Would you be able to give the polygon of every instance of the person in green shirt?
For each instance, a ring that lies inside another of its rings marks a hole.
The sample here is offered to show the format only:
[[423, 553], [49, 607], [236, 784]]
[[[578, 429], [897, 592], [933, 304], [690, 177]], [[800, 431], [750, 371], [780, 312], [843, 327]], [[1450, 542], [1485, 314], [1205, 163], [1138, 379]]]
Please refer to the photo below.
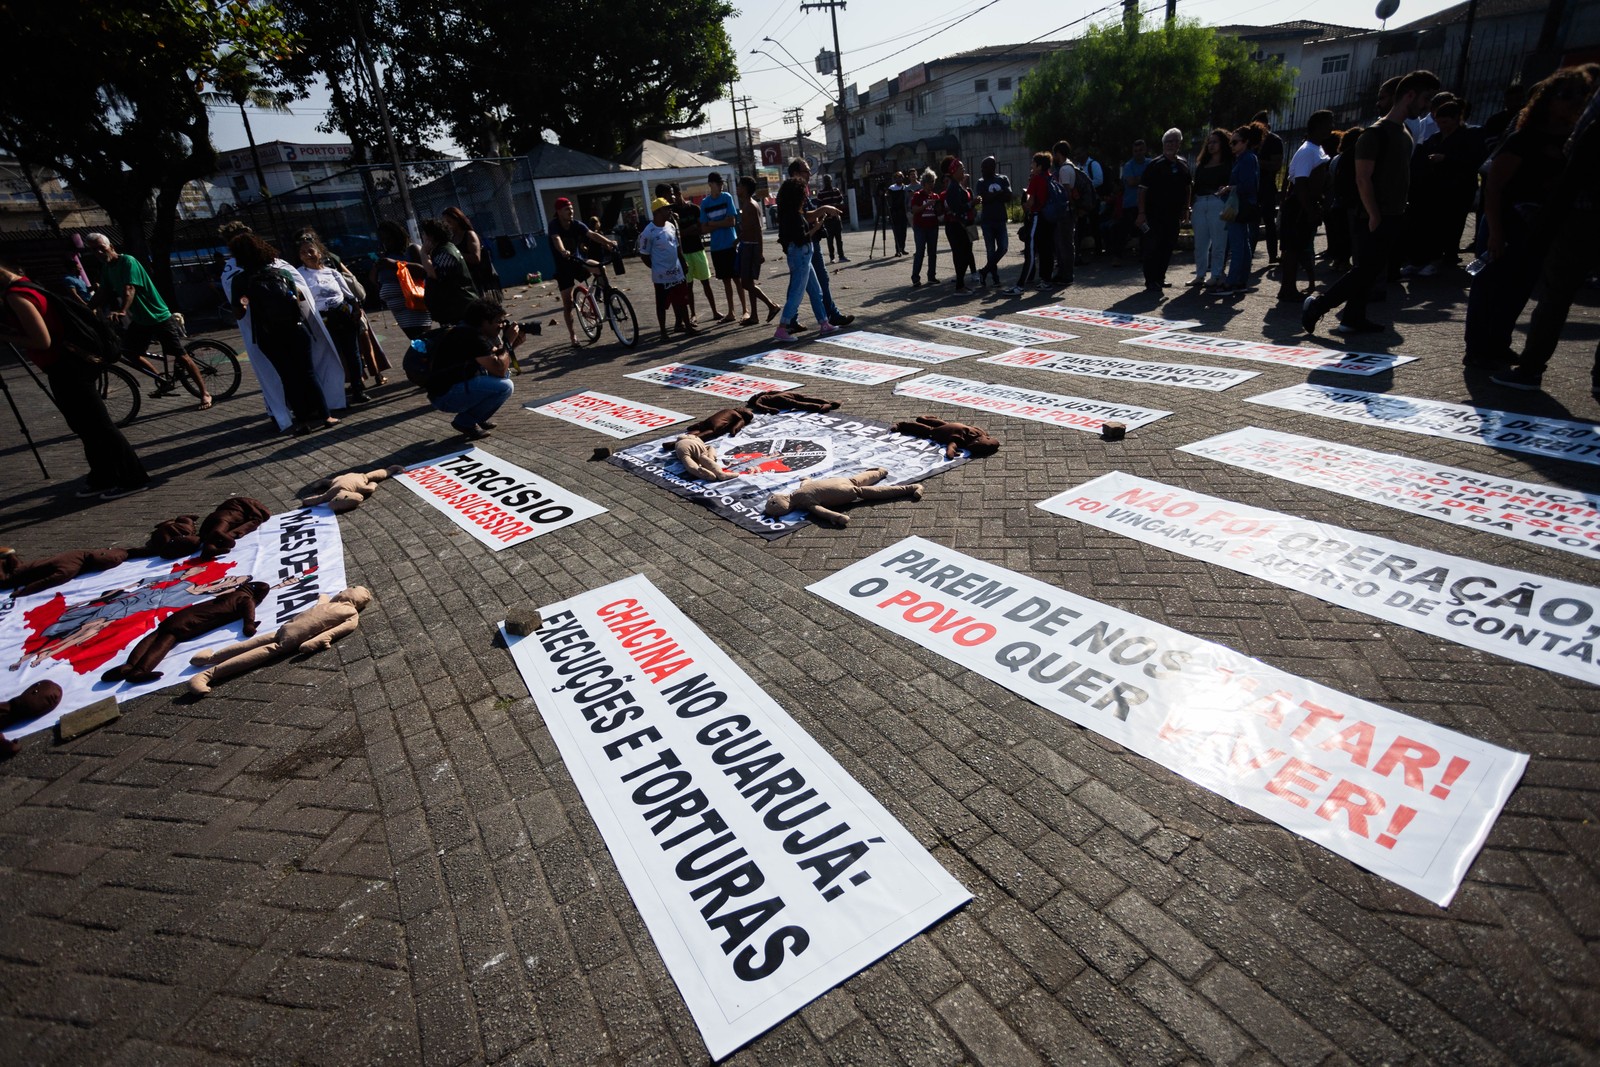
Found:
[[[179, 372], [189, 375], [198, 387], [201, 398], [199, 410], [210, 409], [212, 401], [197, 367], [184, 349], [177, 322], [139, 261], [117, 251], [107, 236], [92, 232], [84, 238], [86, 254], [102, 261], [97, 300], [108, 311], [112, 324], [123, 331], [126, 358], [137, 362], [152, 374], [160, 374], [144, 355], [151, 341], [158, 340], [165, 355], [174, 360]], [[158, 397], [174, 392], [177, 384], [166, 378], [151, 396]]]

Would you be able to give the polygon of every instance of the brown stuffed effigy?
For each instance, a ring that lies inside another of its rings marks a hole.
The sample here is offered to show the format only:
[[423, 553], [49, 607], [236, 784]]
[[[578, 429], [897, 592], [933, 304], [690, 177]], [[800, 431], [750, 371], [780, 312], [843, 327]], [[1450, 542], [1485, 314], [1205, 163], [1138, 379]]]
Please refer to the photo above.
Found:
[[973, 426], [945, 421], [931, 415], [917, 416], [916, 421], [905, 421], [894, 423], [892, 428], [896, 433], [928, 439], [946, 445], [945, 459], [954, 459], [957, 449], [964, 448], [974, 457], [982, 457], [994, 454], [1000, 449], [1000, 442], [981, 429]]
[[317, 495], [301, 500], [302, 506], [313, 506], [327, 503], [335, 513], [344, 513], [357, 507], [375, 492], [379, 483], [403, 472], [405, 468], [397, 465], [364, 473], [352, 472], [343, 474], [315, 483], [310, 490]]
[[40, 559], [21, 561], [11, 548], [0, 549], [0, 588], [14, 587], [14, 596], [27, 596], [64, 584], [81, 574], [109, 570], [129, 559], [130, 551], [117, 548], [69, 551]]
[[793, 391], [758, 393], [746, 402], [748, 408], [757, 413], [771, 414], [794, 410], [815, 413], [826, 413], [840, 408], [839, 402], [824, 400]]
[[199, 550], [198, 515], [183, 515], [157, 523], [143, 546], [130, 551], [130, 558], [157, 556], [166, 559], [181, 559], [192, 555]]
[[[719, 436], [736, 434], [746, 426], [753, 419], [753, 413], [746, 408], [723, 408], [687, 427], [680, 433], [692, 435], [704, 441], [709, 441]], [[673, 450], [675, 442], [663, 443], [663, 450]]]
[[269, 592], [269, 585], [260, 581], [246, 584], [206, 601], [185, 608], [167, 617], [135, 646], [125, 663], [102, 674], [102, 681], [140, 683], [158, 680], [163, 674], [155, 669], [177, 644], [238, 620], [243, 620], [243, 632], [246, 637], [255, 636], [258, 627], [254, 609]]
[[201, 558], [212, 558], [225, 554], [234, 548], [238, 539], [257, 529], [259, 525], [271, 516], [270, 510], [258, 500], [246, 497], [230, 497], [217, 507], [201, 524], [199, 535]]
[[[5, 702], [0, 702], [0, 729], [7, 729], [15, 725], [34, 720], [52, 711], [59, 705], [63, 691], [56, 682], [46, 680], [33, 683], [19, 695]], [[0, 758], [14, 755], [18, 750], [17, 743], [0, 735]]]
[[768, 516], [779, 517], [795, 510], [805, 511], [813, 520], [837, 527], [848, 526], [848, 517], [836, 509], [858, 503], [869, 503], [898, 499], [921, 500], [924, 486], [917, 484], [881, 486], [876, 484], [890, 473], [884, 468], [874, 468], [849, 477], [835, 477], [803, 480], [798, 489], [790, 493], [772, 493], [763, 509]]

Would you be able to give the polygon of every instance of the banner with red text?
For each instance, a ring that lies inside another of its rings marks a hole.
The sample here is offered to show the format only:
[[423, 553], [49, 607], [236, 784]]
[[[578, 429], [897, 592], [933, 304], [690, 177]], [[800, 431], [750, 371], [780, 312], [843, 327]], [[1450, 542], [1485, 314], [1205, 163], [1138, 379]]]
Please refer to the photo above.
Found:
[[1038, 504], [1044, 510], [1280, 585], [1379, 619], [1592, 684], [1600, 684], [1596, 647], [1600, 632], [1600, 589], [1408, 545], [1375, 535], [1251, 506], [1114, 471]]
[[1217, 391], [1221, 391], [1258, 376], [1258, 372], [1187, 364], [1165, 363], [1070, 353], [1055, 352], [1019, 347], [998, 355], [986, 357], [978, 362], [1089, 377]]
[[1247, 427], [1182, 446], [1180, 450], [1253, 471], [1438, 520], [1592, 558], [1600, 557], [1600, 493], [1557, 487], [1516, 478], [1490, 475], [1396, 454], [1384, 453], [1274, 430]]
[[265, 582], [272, 588], [254, 610], [260, 629], [271, 632], [314, 604], [319, 595], [333, 596], [345, 588], [345, 572], [338, 520], [326, 504], [272, 515], [254, 531], [239, 538], [233, 550], [215, 559], [132, 559], [110, 570], [84, 574], [60, 586], [27, 596], [0, 598], [0, 651], [6, 670], [0, 670], [0, 700], [11, 700], [37, 681], [54, 681], [63, 689], [60, 705], [44, 717], [4, 728], [5, 736], [21, 736], [51, 727], [64, 715], [108, 696], [120, 702], [178, 684], [200, 671], [188, 663], [191, 655], [243, 640], [242, 622], [235, 622], [177, 644], [160, 662], [161, 678], [145, 683], [102, 682], [104, 672], [125, 663], [135, 646], [169, 616], [254, 581]]
[[524, 405], [526, 409], [600, 432], [615, 438], [625, 438], [687, 420], [689, 415], [594, 391], [581, 391], [575, 393], [537, 401]]
[[971, 895], [754, 680], [644, 576], [635, 576], [541, 608], [543, 624], [535, 634], [504, 638], [595, 824], [713, 1059], [722, 1059], [968, 901]]
[[1600, 464], [1600, 423], [1530, 415], [1399, 395], [1303, 383], [1246, 399], [1247, 402], [1388, 429], [1466, 441], [1500, 449], [1544, 455], [1589, 464]]
[[882, 355], [906, 358], [925, 363], [939, 363], [973, 355], [982, 355], [982, 350], [936, 343], [860, 330], [819, 338], [821, 343]]
[[1393, 354], [1352, 352], [1305, 346], [1277, 345], [1265, 342], [1232, 339], [1216, 335], [1170, 331], [1153, 335], [1125, 340], [1123, 344], [1187, 353], [1243, 359], [1278, 364], [1313, 371], [1328, 371], [1354, 375], [1372, 375], [1392, 371], [1395, 367], [1414, 361], [1417, 357]]
[[1099, 433], [1107, 420], [1122, 420], [1130, 430], [1146, 425], [1172, 413], [1168, 411], [1056, 394], [1014, 386], [983, 382], [936, 374], [929, 374], [897, 385], [894, 394], [984, 410], [1004, 415], [1073, 428], [1091, 433]]
[[914, 536], [809, 586], [810, 591], [1055, 713], [1095, 732], [1441, 906], [1449, 904], [1525, 766], [1528, 757], [1319, 685], [1219, 645]]
[[764, 379], [696, 364], [671, 363], [631, 373], [624, 377], [670, 387], [695, 391], [739, 401], [744, 401], [759, 393], [791, 390], [797, 388], [798, 383], [774, 379]]
[[734, 359], [733, 363], [857, 384], [871, 385], [880, 384], [914, 373], [912, 368], [867, 361], [779, 349]]
[[1018, 310], [1020, 314], [1064, 322], [1092, 325], [1106, 328], [1148, 333], [1186, 329], [1200, 325], [1199, 320], [1168, 320], [1163, 318], [1081, 308], [1062, 305], [1051, 305]]
[[999, 320], [973, 316], [961, 315], [929, 320], [921, 320], [921, 324], [1001, 342], [1012, 346], [1058, 344], [1077, 339], [1079, 335], [1021, 325]]
[[529, 471], [478, 448], [471, 448], [410, 466], [398, 480], [483, 544], [498, 551], [600, 514], [607, 509]]

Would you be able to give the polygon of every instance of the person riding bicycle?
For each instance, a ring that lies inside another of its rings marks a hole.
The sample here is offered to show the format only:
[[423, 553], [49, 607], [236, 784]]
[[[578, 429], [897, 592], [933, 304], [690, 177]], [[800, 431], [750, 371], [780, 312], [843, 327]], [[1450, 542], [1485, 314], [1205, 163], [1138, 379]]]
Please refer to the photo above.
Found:
[[572, 345], [578, 345], [574, 321], [573, 302], [573, 287], [590, 276], [599, 277], [603, 268], [600, 263], [583, 255], [585, 243], [593, 242], [614, 253], [617, 247], [615, 242], [576, 219], [572, 202], [563, 196], [555, 201], [555, 213], [548, 230], [552, 252], [556, 265], [556, 280], [561, 293], [563, 317]]
[[177, 388], [176, 383], [162, 377], [144, 353], [152, 340], [158, 341], [165, 355], [174, 361], [177, 372], [188, 374], [198, 389], [200, 411], [210, 409], [212, 400], [199, 369], [184, 349], [178, 320], [167, 306], [140, 262], [116, 249], [108, 237], [97, 232], [85, 236], [85, 254], [103, 263], [97, 297], [113, 325], [124, 331], [124, 357], [159, 379], [154, 397], [164, 396]]

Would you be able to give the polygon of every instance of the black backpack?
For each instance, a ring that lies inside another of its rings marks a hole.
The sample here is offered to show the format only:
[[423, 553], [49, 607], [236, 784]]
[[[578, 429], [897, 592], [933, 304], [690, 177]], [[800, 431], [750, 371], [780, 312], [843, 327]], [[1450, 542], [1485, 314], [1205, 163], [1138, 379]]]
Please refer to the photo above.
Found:
[[402, 370], [408, 380], [414, 385], [425, 390], [433, 384], [434, 368], [433, 350], [455, 327], [445, 327], [432, 330], [420, 337], [411, 341], [402, 360]]
[[89, 367], [96, 368], [119, 361], [121, 349], [121, 338], [110, 325], [64, 288], [24, 279], [16, 282], [10, 288], [28, 289], [43, 297], [47, 306], [54, 311], [58, 329], [52, 340], [54, 347], [80, 360]]
[[252, 273], [246, 282], [245, 295], [248, 299], [252, 332], [256, 338], [270, 338], [303, 323], [297, 279], [282, 268], [267, 266]]

